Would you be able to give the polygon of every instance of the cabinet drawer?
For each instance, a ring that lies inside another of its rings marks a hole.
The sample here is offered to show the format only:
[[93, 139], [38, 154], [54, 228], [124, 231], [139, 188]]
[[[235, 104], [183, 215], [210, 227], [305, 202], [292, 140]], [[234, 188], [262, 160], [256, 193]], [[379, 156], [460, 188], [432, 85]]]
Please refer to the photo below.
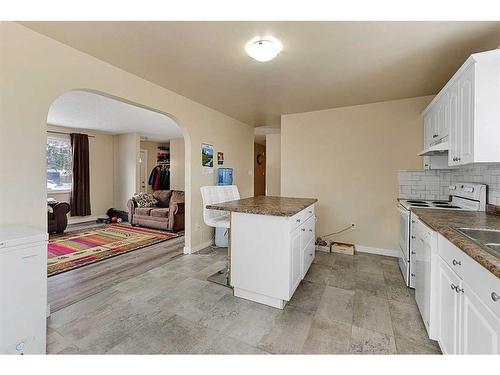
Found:
[[453, 244], [441, 235], [438, 236], [438, 250], [441, 257], [473, 291], [482, 302], [498, 317], [500, 317], [500, 299], [495, 300], [495, 295], [500, 297], [500, 279], [495, 276], [473, 259], [459, 249]]
[[453, 244], [440, 234], [438, 237], [438, 252], [441, 257], [459, 277], [463, 279], [464, 273], [464, 265], [469, 261], [473, 261], [465, 253], [460, 250]]
[[300, 226], [301, 236], [301, 248], [305, 248], [306, 245], [313, 239], [314, 239], [315, 231], [315, 217], [310, 217]]
[[291, 217], [290, 218], [290, 231], [294, 230], [298, 227], [303, 224], [312, 216], [314, 216], [315, 211], [314, 209], [314, 205], [310, 206]]

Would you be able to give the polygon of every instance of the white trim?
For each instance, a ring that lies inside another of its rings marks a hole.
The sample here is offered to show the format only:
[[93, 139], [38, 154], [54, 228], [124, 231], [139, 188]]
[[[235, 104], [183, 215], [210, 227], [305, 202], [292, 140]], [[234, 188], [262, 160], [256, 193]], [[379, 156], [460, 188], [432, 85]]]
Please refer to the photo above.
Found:
[[187, 246], [184, 247], [184, 254], [192, 254], [197, 252], [201, 250], [214, 244], [214, 240], [213, 238], [209, 240], [199, 244], [191, 248]]
[[371, 247], [356, 244], [355, 246], [355, 250], [359, 252], [374, 254], [393, 257], [399, 258], [399, 255], [400, 251], [398, 250], [386, 249]]

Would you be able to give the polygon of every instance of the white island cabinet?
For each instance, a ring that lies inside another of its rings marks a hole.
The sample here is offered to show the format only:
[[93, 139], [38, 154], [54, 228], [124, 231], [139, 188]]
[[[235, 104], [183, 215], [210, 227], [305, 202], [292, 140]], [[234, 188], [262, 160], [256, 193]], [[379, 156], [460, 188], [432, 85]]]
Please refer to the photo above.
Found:
[[207, 208], [225, 210], [231, 212], [230, 261], [230, 282], [234, 292], [234, 296], [282, 309], [292, 297], [297, 287], [311, 265], [315, 255], [315, 199], [268, 197], [261, 196], [207, 206]]

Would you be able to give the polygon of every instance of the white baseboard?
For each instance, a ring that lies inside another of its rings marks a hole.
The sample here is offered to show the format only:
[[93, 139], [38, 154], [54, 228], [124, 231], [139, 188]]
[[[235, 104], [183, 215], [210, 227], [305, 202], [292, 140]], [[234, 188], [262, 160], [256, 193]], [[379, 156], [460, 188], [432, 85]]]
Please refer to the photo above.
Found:
[[192, 254], [197, 252], [205, 248], [214, 244], [214, 239], [209, 239], [211, 240], [206, 241], [195, 246], [191, 248], [192, 247], [185, 246], [184, 249], [184, 254]]
[[394, 257], [398, 258], [401, 251], [397, 250], [386, 249], [371, 247], [360, 245], [355, 245], [355, 250], [359, 252], [374, 254], [386, 256]]

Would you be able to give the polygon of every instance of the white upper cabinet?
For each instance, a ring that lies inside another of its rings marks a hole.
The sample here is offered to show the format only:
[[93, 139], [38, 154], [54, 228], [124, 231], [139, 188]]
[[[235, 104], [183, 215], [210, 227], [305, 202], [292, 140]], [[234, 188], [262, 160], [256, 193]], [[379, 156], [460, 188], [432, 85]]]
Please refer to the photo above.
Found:
[[448, 141], [449, 145], [448, 161], [450, 166], [487, 162], [500, 162], [500, 49], [471, 55], [468, 59], [423, 112], [424, 130], [424, 148], [429, 147], [437, 143]]

